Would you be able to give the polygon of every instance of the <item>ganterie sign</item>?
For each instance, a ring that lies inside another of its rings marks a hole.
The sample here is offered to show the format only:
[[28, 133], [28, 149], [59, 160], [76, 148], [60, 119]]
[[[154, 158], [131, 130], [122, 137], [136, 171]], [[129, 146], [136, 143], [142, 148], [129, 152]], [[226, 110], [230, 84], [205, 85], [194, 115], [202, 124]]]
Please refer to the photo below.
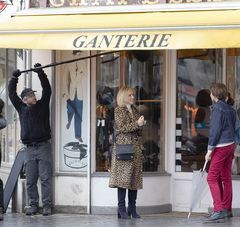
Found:
[[73, 47], [79, 49], [105, 49], [103, 48], [110, 49], [130, 49], [134, 48], [138, 49], [145, 48], [166, 48], [169, 44], [170, 39], [172, 35], [170, 34], [165, 33], [163, 34], [151, 34], [153, 35], [145, 34], [120, 34], [98, 35], [92, 36], [84, 35], [80, 35], [73, 40]]

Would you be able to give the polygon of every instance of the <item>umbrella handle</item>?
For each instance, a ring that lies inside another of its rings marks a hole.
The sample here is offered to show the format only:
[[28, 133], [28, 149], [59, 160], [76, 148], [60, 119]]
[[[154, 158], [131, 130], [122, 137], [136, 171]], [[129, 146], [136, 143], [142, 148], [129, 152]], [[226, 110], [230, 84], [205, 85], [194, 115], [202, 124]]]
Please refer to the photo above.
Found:
[[205, 171], [208, 161], [209, 160], [205, 160], [205, 161], [202, 171], [203, 173]]

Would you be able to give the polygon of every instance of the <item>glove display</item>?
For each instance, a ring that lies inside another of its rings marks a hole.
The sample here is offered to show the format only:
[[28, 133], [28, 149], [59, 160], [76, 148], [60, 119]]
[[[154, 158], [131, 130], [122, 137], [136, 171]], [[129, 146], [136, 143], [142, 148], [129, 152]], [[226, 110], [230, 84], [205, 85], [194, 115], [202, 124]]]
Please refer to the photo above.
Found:
[[17, 69], [13, 71], [12, 76], [16, 78], [18, 78], [21, 74], [20, 70], [18, 69]]
[[43, 73], [44, 72], [42, 68], [38, 69], [40, 68], [37, 68], [43, 66], [39, 63], [36, 63], [34, 66], [34, 70], [33, 71], [37, 73]]

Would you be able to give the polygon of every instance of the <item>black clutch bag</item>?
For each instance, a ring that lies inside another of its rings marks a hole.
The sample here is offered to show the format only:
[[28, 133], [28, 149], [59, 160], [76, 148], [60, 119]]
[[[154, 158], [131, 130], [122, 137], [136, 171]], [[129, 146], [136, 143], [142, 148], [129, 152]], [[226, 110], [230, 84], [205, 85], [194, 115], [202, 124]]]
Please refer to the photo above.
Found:
[[134, 151], [133, 144], [115, 144], [116, 146], [116, 156], [117, 160], [132, 160], [134, 156]]

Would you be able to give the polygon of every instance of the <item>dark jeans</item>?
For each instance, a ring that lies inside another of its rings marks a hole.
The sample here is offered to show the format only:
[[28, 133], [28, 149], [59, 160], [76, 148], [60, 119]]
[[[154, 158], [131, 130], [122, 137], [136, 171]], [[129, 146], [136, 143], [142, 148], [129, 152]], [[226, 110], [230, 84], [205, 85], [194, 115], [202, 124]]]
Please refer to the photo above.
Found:
[[3, 183], [1, 179], [0, 180], [0, 207], [4, 208], [2, 207], [4, 207], [3, 194]]
[[34, 205], [39, 206], [39, 195], [37, 185], [38, 179], [39, 177], [41, 182], [42, 200], [43, 206], [47, 206], [52, 207], [52, 159], [51, 144], [48, 142], [42, 142], [32, 146], [27, 146], [25, 154], [25, 169], [26, 173], [27, 191], [30, 206]]

